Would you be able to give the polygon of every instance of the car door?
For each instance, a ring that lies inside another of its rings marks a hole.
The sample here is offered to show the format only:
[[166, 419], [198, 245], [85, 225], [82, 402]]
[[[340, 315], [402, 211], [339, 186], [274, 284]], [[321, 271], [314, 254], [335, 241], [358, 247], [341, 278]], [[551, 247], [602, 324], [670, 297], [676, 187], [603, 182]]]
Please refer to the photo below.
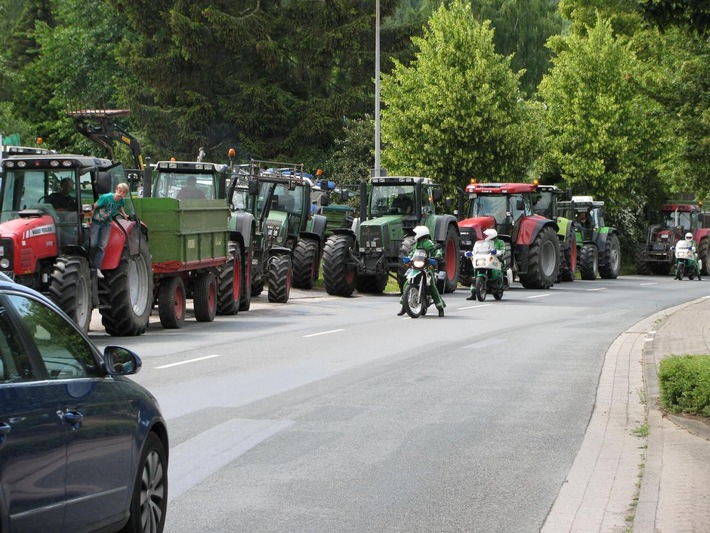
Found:
[[13, 316], [6, 299], [0, 297], [0, 520], [0, 531], [20, 532], [27, 531], [62, 532], [65, 504], [66, 446], [64, 423], [60, 413], [60, 404], [55, 394], [45, 388], [44, 372], [29, 355], [31, 351], [19, 333], [18, 323]]
[[66, 531], [86, 531], [116, 522], [126, 516], [135, 473], [134, 458], [138, 420], [136, 401], [129, 396], [127, 383], [105, 374], [97, 354], [91, 344], [70, 321], [39, 300], [17, 295], [9, 297], [26, 329], [31, 333], [37, 351], [47, 370], [48, 375], [47, 388], [58, 403], [65, 424], [66, 436], [66, 507], [64, 521]]

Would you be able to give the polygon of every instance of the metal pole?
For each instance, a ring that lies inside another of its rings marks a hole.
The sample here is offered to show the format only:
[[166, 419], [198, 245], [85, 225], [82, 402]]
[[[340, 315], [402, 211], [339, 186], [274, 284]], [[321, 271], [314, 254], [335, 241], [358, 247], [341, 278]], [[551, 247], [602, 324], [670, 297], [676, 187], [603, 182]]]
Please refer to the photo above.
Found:
[[376, 32], [375, 55], [375, 162], [374, 175], [379, 176], [380, 172], [380, 0], [376, 0]]

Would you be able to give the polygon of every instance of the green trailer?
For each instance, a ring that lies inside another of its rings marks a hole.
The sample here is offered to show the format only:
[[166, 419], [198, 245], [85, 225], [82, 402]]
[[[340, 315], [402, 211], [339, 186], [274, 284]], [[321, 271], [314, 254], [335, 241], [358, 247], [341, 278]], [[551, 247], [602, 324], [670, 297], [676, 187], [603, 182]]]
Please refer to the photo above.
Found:
[[[193, 302], [195, 319], [200, 322], [210, 322], [214, 320], [223, 289], [219, 278], [232, 258], [229, 227], [230, 211], [222, 195], [217, 190], [222, 176], [202, 167], [210, 164], [187, 162], [170, 162], [170, 172], [162, 170], [161, 162], [156, 164], [157, 173], [153, 182], [149, 164], [145, 173], [151, 177], [144, 180], [144, 191], [150, 190], [152, 195], [134, 198], [136, 214], [148, 229], [154, 277], [154, 295], [153, 302], [158, 308], [161, 324], [166, 328], [181, 328], [185, 321], [186, 299], [191, 298]], [[187, 184], [187, 177], [197, 175], [197, 185], [203, 194], [201, 199], [179, 199], [181, 187]], [[234, 287], [226, 288], [227, 294], [238, 306], [239, 296], [234, 294]]]

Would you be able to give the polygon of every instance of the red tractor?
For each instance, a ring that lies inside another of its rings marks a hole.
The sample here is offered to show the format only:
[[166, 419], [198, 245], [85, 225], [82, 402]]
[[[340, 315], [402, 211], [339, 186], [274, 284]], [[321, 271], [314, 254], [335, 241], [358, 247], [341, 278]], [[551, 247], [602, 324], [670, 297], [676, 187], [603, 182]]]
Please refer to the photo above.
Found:
[[702, 262], [701, 274], [708, 275], [708, 250], [710, 229], [704, 227], [705, 217], [699, 206], [690, 204], [663, 204], [660, 211], [660, 223], [652, 225], [647, 232], [646, 241], [638, 246], [636, 257], [636, 267], [639, 274], [650, 274], [667, 275], [671, 270], [674, 264], [674, 253], [672, 249], [678, 241], [683, 240], [686, 233], [691, 232], [695, 241], [698, 245], [698, 257]]
[[463, 219], [459, 221], [461, 258], [459, 282], [470, 286], [472, 273], [472, 264], [464, 255], [466, 251], [471, 250], [476, 241], [484, 238], [483, 231], [493, 227], [510, 248], [504, 259], [506, 268], [512, 268], [514, 274], [525, 288], [546, 289], [551, 287], [558, 278], [561, 260], [560, 241], [557, 235], [558, 225], [556, 221], [534, 214], [534, 204], [537, 185], [532, 183], [495, 183], [483, 184], [471, 183], [465, 189], [466, 205], [460, 205], [459, 213]]
[[99, 279], [90, 268], [89, 253], [89, 214], [93, 204], [100, 194], [113, 191], [118, 183], [125, 181], [123, 166], [106, 159], [75, 155], [49, 154], [24, 154], [11, 156], [2, 160], [2, 184], [0, 191], [0, 271], [16, 281], [46, 294], [62, 308], [84, 332], [88, 330], [93, 308], [98, 307], [105, 329], [110, 335], [133, 336], [142, 334], [148, 325], [151, 309], [153, 289], [150, 252], [145, 227], [137, 222], [130, 195], [124, 210], [130, 215], [129, 220], [114, 219], [102, 266], [103, 279]]

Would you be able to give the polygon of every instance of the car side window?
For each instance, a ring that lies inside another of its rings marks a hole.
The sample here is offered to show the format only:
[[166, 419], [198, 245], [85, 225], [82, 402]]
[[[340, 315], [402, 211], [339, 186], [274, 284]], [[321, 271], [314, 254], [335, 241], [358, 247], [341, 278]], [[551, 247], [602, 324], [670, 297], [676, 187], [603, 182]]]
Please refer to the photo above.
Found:
[[46, 367], [50, 379], [65, 379], [95, 377], [100, 375], [99, 369], [89, 344], [67, 320], [39, 301], [18, 295], [8, 295], [9, 299], [15, 308], [21, 321], [34, 340], [40, 355]]
[[0, 383], [11, 383], [36, 380], [37, 378], [31, 365], [29, 357], [20, 340], [5, 307], [0, 304]]

